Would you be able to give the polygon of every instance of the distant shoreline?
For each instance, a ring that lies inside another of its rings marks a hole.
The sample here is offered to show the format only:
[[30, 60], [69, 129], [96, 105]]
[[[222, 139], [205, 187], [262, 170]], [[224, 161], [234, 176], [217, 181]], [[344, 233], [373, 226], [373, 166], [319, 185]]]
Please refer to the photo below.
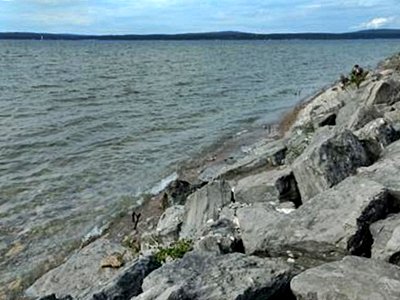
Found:
[[168, 34], [151, 34], [141, 35], [137, 34], [119, 35], [91, 35], [69, 34], [40, 33], [22, 32], [0, 32], [0, 40], [88, 40], [295, 40], [341, 40], [364, 39], [400, 39], [400, 29], [377, 29], [375, 30], [367, 30], [344, 33], [282, 33], [264, 34], [237, 32], [233, 31], [198, 33]]

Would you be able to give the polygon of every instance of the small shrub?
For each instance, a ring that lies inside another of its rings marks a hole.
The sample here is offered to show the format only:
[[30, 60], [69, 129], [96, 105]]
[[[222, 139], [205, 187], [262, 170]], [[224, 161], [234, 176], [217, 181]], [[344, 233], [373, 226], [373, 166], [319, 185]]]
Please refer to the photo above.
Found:
[[168, 257], [174, 260], [180, 258], [182, 258], [185, 254], [193, 249], [192, 246], [192, 241], [190, 240], [179, 240], [174, 244], [169, 247], [165, 248], [160, 247], [155, 255], [156, 259], [159, 263], [165, 263]]

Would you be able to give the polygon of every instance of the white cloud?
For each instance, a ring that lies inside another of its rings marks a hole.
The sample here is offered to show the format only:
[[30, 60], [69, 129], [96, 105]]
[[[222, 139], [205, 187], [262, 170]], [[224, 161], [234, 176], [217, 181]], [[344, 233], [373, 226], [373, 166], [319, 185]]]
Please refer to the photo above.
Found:
[[376, 29], [381, 28], [392, 23], [394, 23], [393, 22], [395, 18], [393, 17], [378, 17], [366, 22], [365, 22], [356, 27], [359, 29]]

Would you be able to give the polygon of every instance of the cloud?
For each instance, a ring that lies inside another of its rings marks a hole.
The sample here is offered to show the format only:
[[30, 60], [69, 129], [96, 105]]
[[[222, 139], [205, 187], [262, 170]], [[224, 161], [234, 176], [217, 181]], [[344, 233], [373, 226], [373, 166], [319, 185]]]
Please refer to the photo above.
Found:
[[356, 27], [359, 29], [376, 29], [381, 28], [388, 25], [392, 23], [396, 19], [393, 17], [379, 17], [375, 18], [370, 20], [371, 21], [365, 22], [363, 23]]

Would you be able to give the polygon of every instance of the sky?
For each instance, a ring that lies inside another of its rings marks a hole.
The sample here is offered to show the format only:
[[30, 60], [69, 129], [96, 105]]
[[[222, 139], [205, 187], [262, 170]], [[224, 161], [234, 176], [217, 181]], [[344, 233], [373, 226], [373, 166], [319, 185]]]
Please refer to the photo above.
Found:
[[40, 32], [90, 34], [139, 34], [162, 33], [168, 34], [190, 32], [235, 31], [262, 33], [316, 32], [347, 32], [365, 29], [388, 28], [400, 28], [400, 0], [268, 0], [107, 0], [0, 0], [0, 32]]

